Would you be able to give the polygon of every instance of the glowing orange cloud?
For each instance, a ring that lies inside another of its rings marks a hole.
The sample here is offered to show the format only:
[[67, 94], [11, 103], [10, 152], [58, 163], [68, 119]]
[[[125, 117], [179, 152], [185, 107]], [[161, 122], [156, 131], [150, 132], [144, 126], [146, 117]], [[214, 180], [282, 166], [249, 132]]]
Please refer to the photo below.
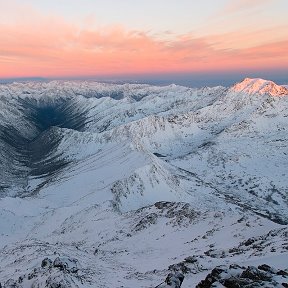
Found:
[[[233, 44], [230, 43], [232, 38], [225, 35], [211, 36], [196, 38], [192, 35], [182, 35], [168, 41], [141, 31], [128, 31], [120, 26], [107, 27], [103, 29], [81, 29], [54, 17], [45, 19], [41, 18], [37, 25], [33, 25], [29, 21], [16, 25], [0, 24], [0, 77], [25, 77], [32, 76], [55, 77], [112, 75], [117, 74], [179, 72], [234, 70], [245, 68], [269, 68], [288, 68], [288, 41], [279, 40], [278, 42], [241, 45], [241, 41], [247, 41], [252, 34], [242, 32], [233, 36]], [[239, 44], [237, 49], [237, 40]]]

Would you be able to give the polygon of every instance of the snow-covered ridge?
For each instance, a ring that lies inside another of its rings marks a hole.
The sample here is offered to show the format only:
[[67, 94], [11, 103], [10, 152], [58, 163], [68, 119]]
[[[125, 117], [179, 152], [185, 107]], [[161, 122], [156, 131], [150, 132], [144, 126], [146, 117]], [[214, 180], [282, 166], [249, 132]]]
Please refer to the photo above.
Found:
[[259, 78], [252, 79], [250, 78], [246, 78], [241, 82], [236, 84], [230, 89], [233, 91], [237, 92], [241, 92], [249, 94], [258, 94], [262, 95], [264, 94], [268, 94], [272, 96], [288, 96], [288, 90], [286, 87], [275, 84], [273, 81], [264, 80]]
[[244, 266], [268, 264], [278, 269], [287, 269], [288, 185], [287, 181], [288, 161], [288, 97], [279, 97], [283, 91], [275, 83], [259, 79], [247, 79], [231, 88], [217, 87], [196, 89], [173, 85], [163, 87], [133, 84], [108, 84], [80, 81], [54, 81], [46, 83], [17, 83], [0, 86], [0, 282], [4, 288], [18, 287], [109, 288], [155, 287], [171, 272], [179, 271], [186, 275], [181, 288], [195, 287], [216, 265], [238, 264]]
[[[189, 167], [190, 157], [197, 162], [197, 155], [200, 151], [202, 159], [208, 155], [201, 150], [207, 146], [209, 154], [205, 161], [228, 161], [229, 157], [235, 158], [229, 145], [224, 153], [232, 155], [223, 157], [223, 149], [226, 145], [225, 137], [235, 139], [234, 133], [247, 137], [247, 143], [241, 137], [237, 142], [238, 147], [253, 146], [254, 141], [249, 138], [258, 135], [269, 135], [269, 144], [263, 142], [264, 151], [260, 162], [269, 157], [270, 165], [275, 165], [275, 175], [270, 179], [269, 174], [257, 165], [254, 170], [258, 171], [256, 182], [260, 182], [261, 177], [269, 177], [256, 198], [246, 190], [241, 192], [239, 187], [231, 188], [231, 183], [222, 182], [221, 193], [231, 193], [254, 210], [265, 210], [265, 214], [272, 219], [277, 214], [276, 220], [288, 217], [285, 212], [281, 215], [280, 211], [285, 211], [283, 196], [285, 192], [285, 181], [280, 177], [285, 161], [279, 166], [277, 154], [286, 148], [274, 149], [279, 137], [285, 139], [287, 97], [272, 97], [266, 93], [264, 98], [253, 94], [249, 95], [245, 92], [221, 87], [193, 89], [175, 85], [161, 87], [135, 84], [106, 84], [94, 82], [60, 81], [53, 81], [46, 83], [16, 83], [0, 86], [1, 105], [0, 118], [1, 133], [0, 144], [3, 153], [1, 159], [4, 168], [0, 173], [2, 196], [7, 194], [12, 195], [27, 195], [42, 191], [61, 179], [66, 179], [70, 172], [90, 158], [97, 158], [109, 145], [127, 147], [129, 142], [132, 149], [116, 149], [117, 153], [131, 154], [134, 148], [146, 159], [142, 164], [134, 166], [125, 177], [111, 182], [109, 187], [115, 192], [115, 183], [126, 183], [125, 193], [119, 193], [124, 197], [141, 194], [141, 203], [151, 204], [151, 188], [148, 183], [155, 181], [160, 183], [151, 187], [161, 195], [165, 191], [177, 191], [182, 201], [187, 195], [187, 189], [181, 186], [183, 181], [179, 181], [178, 176], [171, 182], [178, 168], [184, 169], [204, 178], [205, 173], [195, 167]], [[254, 86], [267, 88], [273, 82], [256, 79], [246, 79], [235, 87]], [[275, 185], [277, 192], [272, 194], [280, 199], [271, 201], [269, 206], [263, 205]], [[126, 209], [140, 207], [131, 202], [127, 207], [128, 200], [118, 199]], [[219, 167], [206, 163], [213, 168], [209, 175], [211, 183], [217, 182], [212, 176]], [[138, 189], [134, 180], [135, 176], [144, 188]], [[170, 183], [179, 183], [179, 188], [167, 188]], [[253, 147], [246, 160], [255, 158]], [[216, 178], [227, 173], [225, 166]], [[162, 200], [176, 200], [167, 192], [167, 198]], [[279, 212], [276, 212], [275, 203], [281, 203]], [[235, 160], [233, 170], [241, 168]], [[253, 176], [243, 170], [243, 175], [248, 178]], [[152, 177], [148, 174], [152, 171], [158, 172]], [[233, 171], [231, 180], [238, 177]], [[90, 161], [89, 169], [96, 169]], [[217, 146], [220, 155], [214, 153]], [[155, 201], [162, 198], [152, 196]], [[266, 149], [273, 151], [266, 155]], [[91, 173], [91, 186], [94, 180]], [[256, 201], [249, 202], [252, 196]], [[252, 161], [248, 165], [256, 166]], [[268, 122], [269, 126], [261, 124]], [[72, 172], [73, 177], [79, 177]], [[247, 154], [247, 149], [242, 153]], [[155, 162], [156, 157], [160, 158]]]

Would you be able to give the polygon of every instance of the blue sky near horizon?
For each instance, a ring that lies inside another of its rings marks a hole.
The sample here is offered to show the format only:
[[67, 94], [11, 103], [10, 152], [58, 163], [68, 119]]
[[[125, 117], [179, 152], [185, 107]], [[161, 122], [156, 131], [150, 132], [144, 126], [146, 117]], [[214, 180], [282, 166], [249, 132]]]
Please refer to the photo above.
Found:
[[273, 81], [279, 85], [288, 85], [288, 71], [275, 71], [265, 72], [258, 71], [260, 72], [249, 72], [251, 73], [244, 72], [240, 73], [208, 74], [191, 73], [163, 74], [159, 74], [153, 75], [149, 74], [143, 75], [125, 75], [113, 77], [113, 76], [98, 76], [68, 77], [49, 78], [33, 77], [12, 78], [0, 79], [0, 83], [6, 83], [26, 81], [41, 81], [64, 80], [88, 80], [118, 83], [123, 83], [125, 82], [149, 84], [156, 85], [164, 85], [175, 84], [190, 87], [201, 87], [206, 86], [211, 87], [220, 85], [221, 86], [229, 87], [241, 81], [246, 77], [267, 79]]

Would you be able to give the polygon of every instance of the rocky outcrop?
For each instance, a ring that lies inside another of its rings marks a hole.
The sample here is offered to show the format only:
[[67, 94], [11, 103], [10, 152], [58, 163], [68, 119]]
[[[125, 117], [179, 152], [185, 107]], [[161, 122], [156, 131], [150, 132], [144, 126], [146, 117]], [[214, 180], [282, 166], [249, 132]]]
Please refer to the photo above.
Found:
[[184, 275], [182, 273], [178, 272], [174, 273], [169, 273], [164, 282], [154, 288], [180, 288], [184, 279]]
[[277, 287], [288, 287], [288, 271], [280, 270], [275, 269], [266, 264], [264, 264], [257, 267], [252, 266], [244, 267], [237, 265], [223, 266], [219, 266], [215, 268], [208, 274], [206, 278], [199, 283], [196, 288], [224, 287], [231, 288], [249, 288], [264, 287], [268, 288]]
[[182, 202], [178, 202], [158, 201], [154, 205], [138, 209], [136, 212], [140, 219], [138, 223], [131, 230], [138, 232], [142, 230], [146, 229], [150, 226], [155, 224], [162, 219], [168, 220], [167, 224], [168, 223], [174, 226], [186, 226], [194, 222], [196, 222], [201, 212], [195, 210], [187, 203]]
[[[22, 275], [16, 279], [9, 279], [4, 283], [3, 288], [14, 288], [35, 287], [42, 288], [40, 287], [51, 288], [66, 288], [79, 287], [78, 283], [83, 283], [83, 274], [78, 273], [79, 269], [79, 264], [77, 259], [65, 257], [56, 257], [53, 262], [50, 258], [43, 259], [41, 263], [41, 267], [37, 267], [33, 269], [29, 274]], [[2, 288], [1, 283], [0, 288]]]

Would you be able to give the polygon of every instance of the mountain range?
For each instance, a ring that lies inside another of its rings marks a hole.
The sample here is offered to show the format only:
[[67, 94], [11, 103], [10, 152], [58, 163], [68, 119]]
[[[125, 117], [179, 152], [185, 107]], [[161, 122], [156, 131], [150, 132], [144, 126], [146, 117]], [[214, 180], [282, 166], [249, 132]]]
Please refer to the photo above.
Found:
[[180, 272], [186, 275], [181, 288], [194, 287], [218, 265], [236, 265], [245, 266], [269, 265], [283, 272], [283, 279], [274, 278], [264, 287], [280, 287], [287, 282], [288, 218], [288, 137], [288, 88], [267, 80], [247, 78], [231, 87], [218, 87], [189, 88], [177, 85], [157, 86], [142, 84], [118, 84], [83, 81], [61, 81], [0, 84], [0, 282], [3, 287], [108, 287], [112, 288], [155, 287], [164, 280], [169, 272]]

